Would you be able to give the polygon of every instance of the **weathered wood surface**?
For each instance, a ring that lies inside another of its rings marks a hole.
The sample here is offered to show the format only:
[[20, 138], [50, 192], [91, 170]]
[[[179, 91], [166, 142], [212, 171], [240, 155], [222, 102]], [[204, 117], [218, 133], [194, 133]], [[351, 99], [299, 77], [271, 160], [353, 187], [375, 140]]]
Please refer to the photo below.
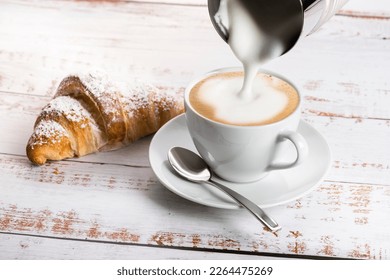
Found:
[[178, 259], [183, 260], [195, 260], [210, 259], [221, 260], [226, 259], [230, 260], [234, 259], [241, 260], [273, 260], [286, 259], [281, 256], [276, 257], [250, 254], [245, 254], [238, 252], [217, 252], [197, 250], [196, 248], [189, 250], [176, 249], [171, 247], [151, 246], [141, 246], [129, 244], [124, 245], [108, 242], [86, 242], [82, 240], [74, 240], [53, 238], [45, 238], [33, 236], [29, 236], [5, 234], [0, 234], [0, 249], [2, 253], [0, 256], [0, 260], [9, 259], [28, 259], [47, 260], [58, 259], [81, 260], [85, 259], [100, 260], [140, 260], [152, 260], [167, 259], [174, 260]]
[[[36, 117], [40, 110], [51, 98], [59, 81], [68, 73], [104, 68], [115, 78], [124, 79], [134, 75], [160, 85], [184, 87], [193, 76], [219, 67], [239, 65], [230, 51], [214, 31], [209, 20], [204, 0], [123, 1], [31, 1], [22, 0], [0, 2], [0, 132], [0, 236], [0, 259], [15, 258], [76, 258], [75, 253], [80, 251], [79, 258], [153, 258], [235, 258], [242, 255], [230, 254], [234, 251], [243, 253], [242, 258], [267, 254], [277, 257], [296, 255], [306, 257], [310, 256], [371, 259], [390, 259], [390, 150], [388, 146], [390, 139], [390, 79], [390, 7], [385, 0], [368, 1], [353, 0], [317, 33], [304, 40], [288, 54], [264, 67], [283, 73], [297, 83], [304, 95], [303, 118], [323, 133], [330, 145], [333, 156], [332, 169], [318, 188], [303, 198], [291, 203], [268, 210], [283, 226], [283, 230], [276, 235], [266, 231], [246, 212], [210, 208], [184, 200], [162, 187], [149, 167], [147, 152], [151, 136], [121, 150], [34, 167], [27, 160], [24, 149]], [[188, 249], [189, 255], [182, 251], [165, 247]]]
[[[390, 140], [390, 121], [385, 119], [379, 119], [359, 117], [355, 118], [345, 117], [337, 117], [326, 111], [328, 115], [323, 115], [311, 109], [314, 105], [310, 99], [305, 101], [304, 119], [322, 132], [328, 141], [333, 155], [333, 168], [326, 179], [337, 181], [358, 182], [380, 184], [389, 184], [390, 180], [389, 164], [390, 152], [386, 147]], [[25, 104], [26, 95], [5, 93], [0, 96], [0, 130], [5, 132], [0, 139], [0, 153], [25, 156], [25, 146], [31, 134], [35, 119], [42, 106], [49, 101], [51, 97], [33, 96], [28, 96], [30, 102]], [[107, 153], [100, 153], [70, 160], [73, 161], [99, 163], [107, 163], [134, 166], [146, 167], [150, 166], [147, 155], [147, 151], [151, 137], [150, 136], [122, 149]], [[13, 123], [18, 123], [18, 126], [9, 126]], [[373, 145], [382, 149], [372, 149]]]
[[2, 196], [0, 227], [0, 231], [82, 239], [102, 240], [141, 244], [203, 248], [223, 250], [227, 249], [254, 252], [284, 253], [346, 257], [389, 258], [385, 240], [390, 240], [390, 232], [383, 230], [379, 230], [369, 225], [387, 225], [388, 211], [383, 211], [383, 207], [389, 207], [389, 186], [381, 185], [334, 182], [325, 182], [311, 194], [295, 202], [269, 209], [269, 213], [276, 218], [284, 228], [276, 235], [266, 231], [244, 210], [226, 210], [210, 208], [186, 201], [160, 186], [149, 168], [137, 168], [106, 164], [88, 164], [76, 162], [61, 162], [49, 164], [43, 167], [31, 167], [26, 157], [0, 155], [1, 192]]

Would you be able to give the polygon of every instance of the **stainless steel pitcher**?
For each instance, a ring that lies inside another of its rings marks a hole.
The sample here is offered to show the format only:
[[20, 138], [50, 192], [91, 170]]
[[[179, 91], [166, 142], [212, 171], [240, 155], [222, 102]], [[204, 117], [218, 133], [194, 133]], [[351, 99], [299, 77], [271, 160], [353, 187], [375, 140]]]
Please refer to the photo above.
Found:
[[226, 8], [222, 7], [228, 1], [239, 1], [244, 6], [248, 13], [255, 21], [261, 32], [273, 40], [276, 38], [283, 45], [283, 50], [282, 54], [288, 52], [296, 43], [299, 39], [316, 31], [338, 11], [348, 0], [208, 0], [208, 5], [210, 17], [213, 24], [219, 35], [228, 43], [229, 37], [229, 22]]

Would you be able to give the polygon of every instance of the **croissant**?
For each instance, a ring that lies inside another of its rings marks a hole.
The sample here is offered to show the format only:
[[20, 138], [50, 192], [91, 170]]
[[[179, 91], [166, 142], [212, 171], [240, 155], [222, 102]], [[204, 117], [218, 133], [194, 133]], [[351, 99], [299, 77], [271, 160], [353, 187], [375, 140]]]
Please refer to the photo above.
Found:
[[107, 151], [117, 149], [155, 132], [170, 119], [184, 112], [184, 106], [181, 92], [165, 88], [157, 88], [142, 82], [135, 81], [130, 84], [120, 86], [112, 83], [104, 74], [89, 74], [87, 75], [74, 75], [66, 77], [60, 84], [54, 97], [42, 110], [35, 123], [33, 132], [27, 144], [26, 151], [29, 160], [38, 165], [42, 165], [48, 160], [61, 160], [67, 158], [78, 157], [99, 151]]

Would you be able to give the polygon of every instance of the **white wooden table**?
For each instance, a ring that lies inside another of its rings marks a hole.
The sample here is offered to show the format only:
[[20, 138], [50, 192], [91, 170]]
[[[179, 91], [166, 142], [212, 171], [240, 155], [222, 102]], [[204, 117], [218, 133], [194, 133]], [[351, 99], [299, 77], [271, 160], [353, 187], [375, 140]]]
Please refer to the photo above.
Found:
[[195, 204], [172, 193], [158, 182], [148, 162], [148, 148], [152, 135], [118, 151], [51, 163], [41, 167], [32, 166], [25, 155], [25, 147], [36, 118], [41, 109], [52, 97], [60, 80], [70, 73], [104, 68], [119, 80], [135, 76], [149, 80], [156, 84], [183, 87], [195, 76], [216, 68], [239, 65], [227, 45], [218, 37], [209, 20], [205, 0], [107, 1], [59, 1], [1, 0], [0, 6], [0, 259], [200, 259], [333, 258], [390, 259], [390, 5], [388, 0], [353, 0], [318, 32], [302, 41], [288, 54], [264, 66], [288, 77], [300, 87], [304, 95], [303, 118], [326, 137], [333, 154], [332, 166], [324, 181], [312, 192], [299, 200], [267, 210], [284, 228], [276, 234], [265, 231], [245, 210], [223, 210]]

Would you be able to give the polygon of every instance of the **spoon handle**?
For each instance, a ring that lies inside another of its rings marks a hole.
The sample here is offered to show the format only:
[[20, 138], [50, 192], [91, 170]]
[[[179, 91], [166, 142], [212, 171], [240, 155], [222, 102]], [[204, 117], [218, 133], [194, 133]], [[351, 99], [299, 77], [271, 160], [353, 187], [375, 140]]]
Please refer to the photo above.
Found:
[[275, 232], [281, 229], [277, 222], [276, 222], [270, 217], [257, 205], [243, 196], [229, 188], [211, 179], [210, 180], [206, 182], [216, 187], [224, 192], [244, 207], [250, 212], [261, 222], [268, 228], [273, 232]]

